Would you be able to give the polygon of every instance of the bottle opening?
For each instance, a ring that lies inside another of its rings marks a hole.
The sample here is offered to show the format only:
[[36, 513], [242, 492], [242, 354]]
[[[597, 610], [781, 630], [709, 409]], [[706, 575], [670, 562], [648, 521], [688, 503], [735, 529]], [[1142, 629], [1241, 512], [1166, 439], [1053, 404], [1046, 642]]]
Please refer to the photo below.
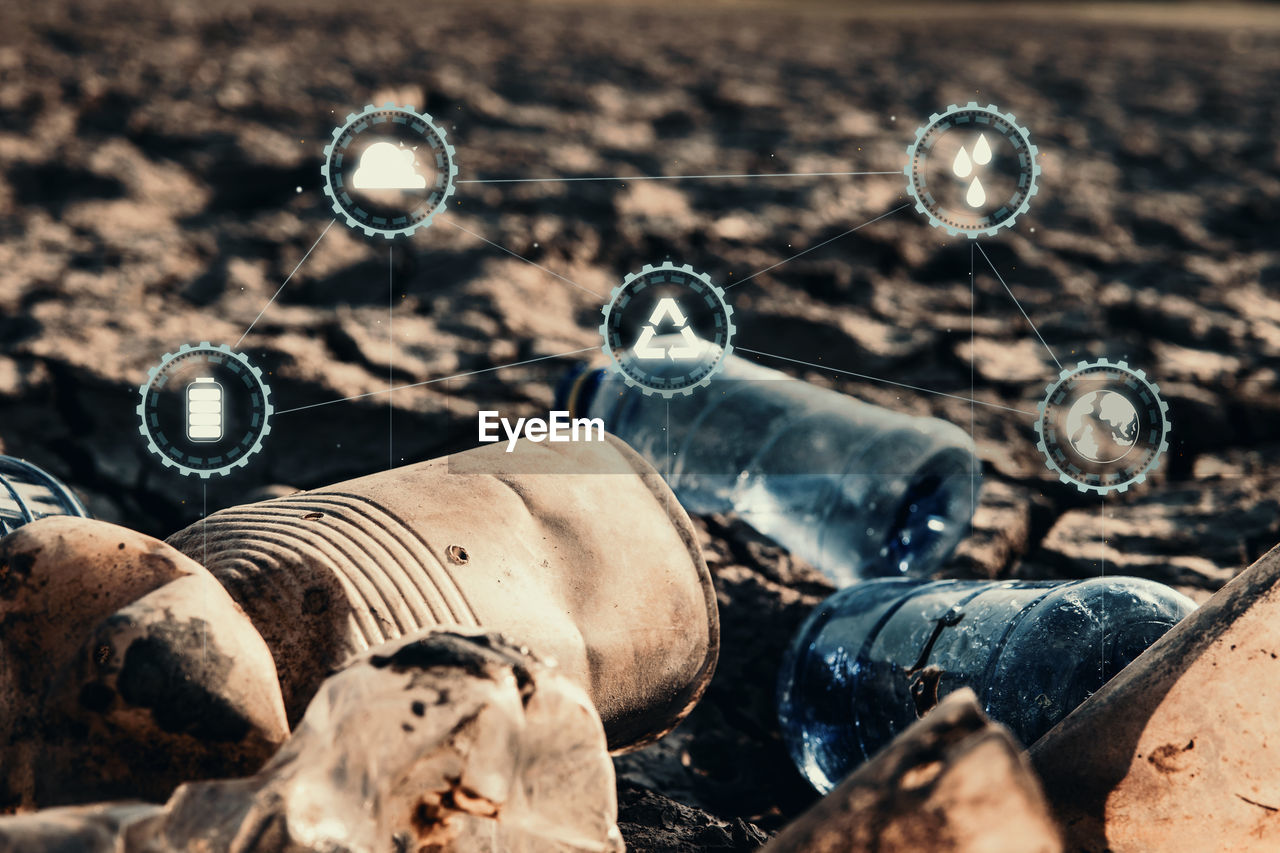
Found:
[[20, 526], [40, 518], [52, 515], [66, 515], [86, 517], [87, 512], [76, 496], [64, 485], [45, 471], [30, 463], [13, 457], [0, 456], [0, 535], [5, 535]]
[[916, 574], [920, 566], [935, 567], [947, 557], [963, 537], [974, 510], [980, 479], [972, 470], [969, 455], [954, 449], [948, 449], [928, 459], [914, 475], [899, 504], [880, 552], [883, 574], [889, 576]]

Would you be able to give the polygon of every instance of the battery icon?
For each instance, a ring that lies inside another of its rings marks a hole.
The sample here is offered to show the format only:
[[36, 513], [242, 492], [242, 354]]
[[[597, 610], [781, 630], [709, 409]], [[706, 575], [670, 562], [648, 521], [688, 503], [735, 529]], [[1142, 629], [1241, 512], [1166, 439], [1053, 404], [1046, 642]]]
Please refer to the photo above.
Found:
[[212, 442], [220, 440], [223, 435], [223, 387], [211, 377], [201, 377], [189, 384], [186, 390], [186, 417], [187, 439], [196, 442]]

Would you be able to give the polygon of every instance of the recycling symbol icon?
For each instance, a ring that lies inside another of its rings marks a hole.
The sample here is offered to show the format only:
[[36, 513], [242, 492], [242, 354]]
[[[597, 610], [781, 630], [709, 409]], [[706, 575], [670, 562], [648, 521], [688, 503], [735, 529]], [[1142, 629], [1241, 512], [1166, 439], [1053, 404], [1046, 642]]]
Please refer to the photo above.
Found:
[[732, 349], [733, 309], [725, 303], [723, 291], [714, 285], [706, 274], [695, 272], [691, 266], [668, 262], [655, 266], [646, 264], [640, 272], [628, 275], [621, 284], [613, 289], [609, 303], [602, 307], [603, 321], [599, 329], [603, 339], [603, 348], [611, 366], [629, 386], [638, 388], [645, 394], [658, 394], [669, 399], [675, 394], [691, 395], [694, 389], [709, 384], [712, 375], [720, 371]]
[[[693, 330], [674, 298], [668, 297], [659, 300], [647, 324], [643, 328], [632, 349], [634, 356], [641, 360], [658, 360], [669, 358], [673, 360], [695, 358], [702, 353], [703, 343]], [[667, 346], [654, 346], [652, 342], [664, 320], [670, 320], [673, 326], [679, 330], [681, 341]]]

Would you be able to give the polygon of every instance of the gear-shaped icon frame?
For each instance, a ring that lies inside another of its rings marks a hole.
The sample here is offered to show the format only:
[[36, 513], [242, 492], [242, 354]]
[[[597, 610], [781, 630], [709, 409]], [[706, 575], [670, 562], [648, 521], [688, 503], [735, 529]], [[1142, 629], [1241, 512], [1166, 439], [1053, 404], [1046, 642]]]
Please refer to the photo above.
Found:
[[[1012, 228], [1017, 219], [1028, 211], [1031, 200], [1039, 191], [1038, 178], [1041, 173], [1037, 147], [1031, 142], [1028, 130], [1019, 125], [1013, 115], [1001, 111], [993, 104], [982, 106], [972, 101], [964, 105], [950, 105], [944, 112], [932, 114], [927, 122], [917, 130], [914, 141], [907, 149], [907, 162], [902, 172], [907, 176], [907, 192], [914, 199], [916, 211], [926, 216], [932, 226], [943, 229], [950, 236], [964, 235], [973, 240], [981, 236], [994, 236], [1003, 228]], [[983, 218], [990, 221], [980, 226], [967, 226], [941, 216], [937, 201], [929, 190], [923, 168], [936, 133], [942, 129], [962, 125], [986, 125], [1012, 143], [1019, 159], [1019, 201], [1011, 210], [1005, 205]]]
[[[1158, 384], [1148, 379], [1144, 371], [1131, 367], [1124, 361], [1112, 362], [1104, 357], [1092, 362], [1081, 361], [1073, 368], [1063, 369], [1056, 380], [1047, 385], [1045, 399], [1038, 404], [1038, 418], [1034, 427], [1038, 435], [1037, 446], [1045, 457], [1046, 467], [1055, 472], [1061, 482], [1075, 486], [1083, 493], [1093, 492], [1102, 495], [1115, 491], [1124, 493], [1130, 486], [1144, 483], [1149, 473], [1158, 469], [1161, 458], [1168, 449], [1168, 438], [1172, 425], [1168, 416], [1169, 404], [1161, 398]], [[1145, 458], [1139, 465], [1122, 466], [1120, 476], [1085, 472], [1071, 464], [1060, 446], [1060, 440], [1049, 415], [1051, 407], [1058, 407], [1084, 374], [1113, 372], [1112, 379], [1136, 393], [1140, 402], [1147, 407], [1147, 418], [1150, 423], [1159, 422], [1158, 437], [1148, 434]]]
[[[418, 112], [413, 106], [401, 106], [388, 102], [381, 106], [366, 105], [361, 112], [348, 114], [344, 123], [333, 130], [331, 143], [324, 148], [324, 162], [321, 168], [324, 192], [331, 202], [333, 211], [344, 219], [351, 228], [362, 231], [368, 236], [380, 235], [387, 239], [410, 236], [418, 230], [429, 226], [454, 193], [458, 169], [455, 159], [455, 149], [447, 140], [446, 132], [426, 112]], [[342, 176], [342, 162], [351, 141], [370, 128], [390, 121], [399, 124], [420, 135], [435, 155], [436, 183], [429, 195], [410, 214], [389, 219], [377, 216], [363, 210], [347, 191]]]
[[[182, 344], [177, 351], [165, 354], [159, 363], [148, 371], [148, 380], [139, 389], [141, 399], [136, 409], [140, 421], [139, 432], [146, 441], [148, 450], [157, 456], [165, 466], [177, 469], [183, 475], [207, 479], [214, 476], [225, 476], [235, 468], [243, 466], [262, 449], [263, 440], [271, 431], [270, 420], [274, 410], [270, 400], [270, 387], [262, 380], [262, 371], [241, 354], [233, 351], [228, 345], [213, 345], [206, 341], [196, 345]], [[258, 419], [257, 429], [240, 440], [237, 448], [240, 452], [230, 459], [225, 453], [207, 457], [197, 457], [190, 454], [181, 454], [187, 461], [204, 464], [191, 465], [169, 454], [179, 452], [158, 428], [158, 418], [155, 411], [157, 383], [175, 366], [203, 354], [211, 363], [225, 364], [237, 372], [243, 371], [257, 387], [259, 399], [253, 401], [259, 409], [254, 413]]]
[[[696, 272], [689, 264], [677, 265], [671, 261], [656, 265], [645, 264], [639, 272], [628, 274], [620, 285], [613, 288], [609, 302], [602, 308], [603, 320], [599, 328], [603, 340], [602, 349], [609, 359], [609, 367], [621, 376], [627, 386], [636, 388], [646, 395], [656, 394], [668, 399], [678, 394], [690, 396], [695, 388], [708, 386], [713, 376], [720, 371], [733, 348], [732, 341], [737, 330], [732, 321], [733, 309], [726, 301], [723, 288], [715, 285], [707, 274]], [[704, 300], [716, 313], [716, 340], [710, 341], [721, 350], [713, 364], [685, 375], [664, 378], [648, 377], [621, 362], [616, 355], [618, 349], [626, 349], [611, 326], [616, 312], [625, 308], [631, 292], [646, 287], [651, 283], [669, 283], [682, 284]]]

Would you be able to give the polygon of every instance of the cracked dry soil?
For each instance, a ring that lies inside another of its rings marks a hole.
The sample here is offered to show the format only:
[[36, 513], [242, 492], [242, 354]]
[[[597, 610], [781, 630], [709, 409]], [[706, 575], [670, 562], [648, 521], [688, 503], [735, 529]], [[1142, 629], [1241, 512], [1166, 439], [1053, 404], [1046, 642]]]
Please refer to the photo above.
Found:
[[[1090, 17], [1034, 6], [950, 6], [933, 16], [803, 5], [737, 9], [675, 5], [434, 4], [417, 11], [383, 3], [50, 1], [5, 3], [0, 27], [0, 446], [65, 478], [100, 517], [164, 536], [211, 510], [289, 488], [310, 487], [471, 446], [479, 407], [522, 416], [546, 410], [565, 359], [378, 394], [385, 389], [596, 345], [600, 298], [627, 272], [670, 255], [732, 283], [905, 203], [904, 180], [894, 175], [734, 181], [460, 184], [445, 223], [395, 246], [388, 286], [388, 246], [335, 225], [263, 314], [241, 346], [266, 371], [280, 410], [358, 395], [373, 395], [278, 418], [266, 452], [235, 476], [202, 487], [160, 467], [138, 438], [133, 407], [147, 368], [183, 342], [238, 340], [332, 219], [319, 185], [319, 152], [343, 115], [376, 98], [418, 103], [447, 127], [465, 178], [899, 170], [916, 126], [949, 103], [995, 103], [1027, 125], [1042, 154], [1042, 189], [1029, 215], [983, 247], [1062, 364], [1103, 356], [1141, 366], [1161, 385], [1174, 427], [1165, 463], [1143, 488], [1100, 504], [1053, 480], [1035, 448], [1031, 417], [804, 368], [798, 375], [880, 404], [973, 426], [986, 477], [973, 535], [941, 574], [956, 577], [1078, 578], [1106, 570], [1164, 580], [1201, 601], [1280, 538], [1280, 142], [1280, 23], [1274, 10], [1228, 13], [1177, 4], [1177, 13]], [[970, 292], [969, 247], [904, 210], [731, 290], [742, 343], [760, 350], [968, 397], [1017, 409], [1033, 411], [1057, 367], [1003, 287], [980, 265]], [[793, 628], [829, 588], [817, 574], [731, 518], [700, 519], [722, 606], [723, 658], [706, 700], [672, 737], [619, 762], [623, 829], [635, 849], [749, 849], [815, 799], [788, 762], [775, 729], [772, 694], [776, 664]], [[582, 290], [484, 244], [470, 230], [579, 284]]]

